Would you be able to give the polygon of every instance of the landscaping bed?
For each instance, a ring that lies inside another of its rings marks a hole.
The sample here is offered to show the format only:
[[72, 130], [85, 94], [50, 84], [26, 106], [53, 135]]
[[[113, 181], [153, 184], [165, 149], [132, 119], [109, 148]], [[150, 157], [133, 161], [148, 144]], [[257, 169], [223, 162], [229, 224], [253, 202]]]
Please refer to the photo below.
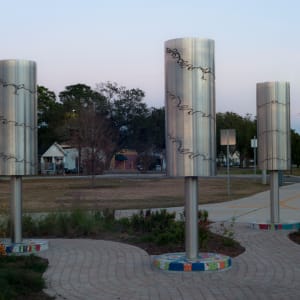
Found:
[[[89, 212], [77, 209], [69, 213], [51, 213], [38, 219], [34, 219], [29, 215], [23, 216], [23, 224], [24, 238], [28, 237], [47, 238], [79, 238], [102, 239], [126, 243], [142, 248], [151, 255], [179, 252], [185, 252], [184, 241], [184, 219], [179, 221], [175, 219], [175, 214], [163, 210], [152, 212], [150, 210], [134, 215], [130, 218], [125, 218], [117, 220], [114, 217], [114, 211], [110, 210]], [[41, 291], [45, 285], [42, 275], [46, 269], [48, 264], [47, 260], [31, 255], [33, 256], [0, 256], [0, 299], [11, 300], [9, 299], [48, 300], [53, 299]], [[209, 226], [208, 213], [205, 211], [199, 211], [199, 252], [213, 252], [223, 254], [234, 257], [242, 253], [245, 249], [239, 243], [234, 240], [234, 233], [233, 222], [228, 229], [223, 225], [221, 232], [217, 234], [210, 231]], [[0, 232], [8, 234], [8, 224], [2, 225]]]
[[293, 232], [289, 234], [289, 238], [294, 242], [300, 245], [300, 230]]
[[42, 290], [45, 287], [45, 283], [42, 276], [48, 265], [48, 260], [32, 255], [30, 256], [0, 256], [0, 300], [14, 300], [12, 299], [20, 300], [49, 300], [53, 298], [45, 294]]

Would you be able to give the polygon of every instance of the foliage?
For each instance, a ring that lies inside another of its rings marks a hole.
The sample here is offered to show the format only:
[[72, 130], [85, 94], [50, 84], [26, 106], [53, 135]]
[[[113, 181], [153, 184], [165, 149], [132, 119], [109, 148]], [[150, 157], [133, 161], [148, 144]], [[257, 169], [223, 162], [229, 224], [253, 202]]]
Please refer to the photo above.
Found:
[[198, 217], [199, 231], [198, 236], [199, 240], [199, 244], [200, 248], [206, 248], [209, 237], [209, 228], [208, 211], [206, 210], [199, 210], [198, 213]]
[[217, 231], [223, 238], [224, 247], [225, 246], [232, 246], [236, 243], [234, 239], [234, 234], [235, 217], [232, 217], [231, 221], [229, 222], [221, 222], [220, 225], [219, 229]]
[[22, 299], [26, 299], [32, 293], [36, 292], [40, 292], [45, 287], [45, 283], [42, 277], [43, 272], [46, 270], [48, 263], [45, 259], [40, 258], [33, 255], [28, 256], [0, 256], [0, 299], [10, 300], [11, 299], [15, 299], [18, 297], [22, 297]]
[[106, 160], [106, 158], [111, 156], [114, 151], [115, 141], [115, 133], [112, 128], [110, 120], [103, 115], [96, 112], [90, 107], [89, 107], [82, 111], [78, 120], [78, 125], [77, 130], [73, 131], [73, 138], [80, 141], [81, 148], [82, 166], [85, 171], [85, 173], [93, 175], [98, 174], [102, 174]]
[[105, 115], [108, 113], [108, 104], [105, 97], [98, 92], [93, 90], [88, 86], [84, 84], [76, 84], [65, 87], [65, 90], [59, 93], [59, 98], [63, 106], [63, 110], [66, 118], [74, 113], [80, 114], [81, 110], [92, 105], [93, 105], [96, 111]]
[[0, 240], [1, 238], [5, 238], [9, 235], [7, 235], [8, 231], [8, 227], [9, 227], [8, 221], [4, 220], [0, 220]]
[[150, 241], [160, 245], [167, 243], [169, 244], [183, 242], [184, 238], [184, 221], [175, 221], [175, 213], [170, 213], [163, 209], [163, 210], [152, 212], [148, 209], [145, 213], [142, 211], [138, 214], [133, 215], [131, 218], [122, 218], [117, 221], [114, 217], [114, 211], [108, 210], [92, 212], [76, 209], [69, 213], [50, 213], [34, 220], [30, 215], [24, 215], [22, 224], [24, 237], [41, 236], [66, 237], [91, 236], [100, 234], [109, 231], [122, 233], [125, 232], [138, 236], [144, 241]]
[[299, 134], [294, 131], [296, 130], [291, 130], [291, 156], [292, 164], [298, 165], [297, 166], [298, 169], [300, 165], [300, 136]]
[[43, 154], [48, 148], [52, 144], [56, 141], [59, 142], [61, 141], [59, 131], [57, 130], [62, 123], [63, 119], [63, 113], [62, 104], [56, 101], [56, 97], [55, 93], [49, 90], [43, 86], [38, 86], [37, 92], [38, 106], [38, 149], [39, 154]]
[[161, 153], [165, 147], [165, 119], [164, 121], [165, 112], [164, 108], [148, 108], [146, 104], [143, 101], [145, 94], [141, 89], [127, 89], [122, 86], [118, 86], [117, 83], [106, 82], [98, 84], [96, 90], [106, 97], [109, 104], [109, 116], [113, 127], [118, 134], [117, 142], [115, 145], [115, 152], [116, 152], [124, 148], [133, 149], [139, 153], [139, 163], [143, 165], [143, 169], [147, 171], [156, 152]]
[[110, 158], [114, 150], [114, 146], [116, 135], [114, 131], [110, 120], [108, 117], [108, 104], [105, 97], [99, 93], [93, 90], [88, 86], [81, 84], [76, 84], [78, 85], [67, 86], [65, 91], [64, 91], [59, 94], [61, 102], [63, 103], [64, 116], [65, 122], [61, 132], [64, 132], [64, 140], [78, 149], [79, 157], [79, 164], [86, 174], [90, 174], [93, 175], [102, 173], [108, 156]]
[[24, 236], [48, 236], [61, 237], [68, 236], [73, 237], [92, 234], [96, 221], [96, 218], [91, 218], [88, 212], [76, 209], [70, 213], [51, 213], [37, 219], [34, 219], [30, 216], [26, 216], [23, 219], [23, 228]]
[[127, 89], [123, 86], [118, 86], [117, 83], [105, 82], [107, 83], [101, 83], [97, 85], [97, 89], [101, 94], [105, 96], [108, 102], [109, 117], [115, 130], [118, 131], [118, 143], [116, 148], [116, 152], [123, 148], [136, 149], [136, 141], [139, 136], [139, 131], [143, 131], [143, 127], [139, 129], [139, 125], [142, 125], [148, 114], [147, 105], [143, 101], [145, 94], [141, 89]]
[[[158, 254], [160, 247], [164, 247], [164, 249], [174, 249], [171, 251], [184, 251], [185, 233], [184, 215], [180, 220], [175, 219], [175, 213], [170, 213], [165, 210], [150, 211], [152, 210], [141, 211], [129, 218], [114, 219], [114, 211], [109, 209], [102, 211], [89, 212], [77, 209], [69, 213], [51, 213], [37, 219], [32, 219], [29, 216], [23, 224], [24, 232], [24, 237], [37, 237], [41, 236], [77, 238], [78, 237], [86, 237], [107, 238], [140, 246], [153, 254]], [[212, 233], [209, 228], [211, 223], [208, 218], [208, 212], [204, 210], [199, 212], [199, 250], [208, 249], [205, 251], [219, 251], [220, 249], [230, 253], [242, 250], [241, 246], [234, 240], [234, 218], [230, 224], [222, 223], [219, 228], [217, 234]]]
[[141, 235], [142, 241], [147, 242], [152, 242], [158, 245], [164, 245], [171, 244], [182, 243], [184, 239], [184, 223], [181, 221], [175, 221], [175, 213], [170, 213], [163, 209], [163, 210], [152, 212], [148, 209], [146, 212], [140, 211], [140, 214], [133, 215], [130, 219], [129, 225], [129, 229]]
[[[42, 86], [38, 86], [38, 138], [39, 154], [43, 153], [53, 142], [69, 142], [79, 150], [79, 158], [81, 162], [81, 150], [84, 142], [93, 146], [85, 147], [89, 150], [83, 163], [87, 173], [92, 174], [96, 168], [101, 172], [102, 168], [107, 168], [114, 154], [123, 148], [127, 148], [137, 150], [146, 169], [151, 166], [150, 159], [154, 153], [162, 153], [165, 148], [165, 108], [149, 108], [144, 102], [145, 92], [138, 88], [130, 89], [112, 82], [98, 83], [95, 89], [80, 83], [68, 86], [59, 95], [60, 102], [56, 101], [55, 93]], [[237, 144], [231, 147], [231, 152], [238, 150], [240, 154], [240, 162], [248, 162], [254, 155], [249, 141], [256, 135], [256, 118], [249, 114], [242, 116], [232, 112], [216, 113], [217, 153], [225, 153], [225, 148], [220, 145], [220, 129], [236, 129]], [[291, 143], [292, 163], [300, 166], [300, 135], [291, 129]], [[107, 145], [106, 149], [98, 150], [100, 144]], [[107, 164], [103, 164], [104, 152]]]

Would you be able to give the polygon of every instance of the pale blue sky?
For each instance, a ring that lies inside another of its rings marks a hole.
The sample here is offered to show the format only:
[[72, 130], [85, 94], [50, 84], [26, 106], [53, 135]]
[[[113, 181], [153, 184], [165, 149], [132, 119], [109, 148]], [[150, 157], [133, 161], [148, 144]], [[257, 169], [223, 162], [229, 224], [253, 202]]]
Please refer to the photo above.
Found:
[[145, 100], [149, 106], [160, 107], [164, 105], [164, 43], [167, 39], [186, 37], [210, 38], [215, 40], [217, 112], [232, 111], [243, 115], [247, 113], [256, 114], [256, 83], [266, 81], [289, 81], [291, 85], [291, 127], [300, 132], [300, 108], [298, 104], [300, 96], [300, 1], [296, 0], [205, 0], [172, 0], [53, 0], [0, 0], [1, 13], [0, 24], [0, 34], [1, 38], [0, 59], [28, 59], [36, 61], [38, 65], [38, 83], [58, 93], [68, 85], [82, 83], [95, 87], [96, 83], [114, 81], [129, 88], [140, 88], [146, 92]]

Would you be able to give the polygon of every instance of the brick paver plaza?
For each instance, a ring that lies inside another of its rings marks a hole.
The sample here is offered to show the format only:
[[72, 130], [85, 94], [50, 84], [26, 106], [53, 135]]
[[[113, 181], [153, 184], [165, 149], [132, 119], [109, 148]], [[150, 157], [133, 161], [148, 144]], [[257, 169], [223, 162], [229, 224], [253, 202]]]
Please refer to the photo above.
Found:
[[[248, 299], [262, 299], [300, 299], [300, 246], [290, 241], [287, 236], [289, 231], [268, 231], [252, 229], [238, 217], [234, 227], [235, 237], [247, 249], [244, 253], [233, 259], [233, 265], [231, 269], [220, 272], [168, 272], [157, 269], [151, 263], [153, 258], [144, 251], [134, 246], [109, 241], [82, 239], [54, 239], [49, 241], [49, 249], [40, 255], [49, 259], [49, 267], [45, 274], [46, 281], [48, 287], [46, 292], [60, 299], [77, 299], [88, 300], [99, 299], [108, 300], [112, 299], [133, 300], [159, 299], [163, 300], [198, 299], [210, 300], [217, 299]], [[298, 213], [300, 221], [300, 212], [298, 208], [300, 201], [300, 183], [280, 188], [282, 206], [287, 210], [286, 203], [288, 198], [293, 221]], [[260, 205], [258, 197], [263, 201], [268, 197], [268, 193], [263, 193], [247, 199], [251, 212], [260, 211], [253, 208], [253, 203]], [[242, 207], [246, 207], [245, 199], [241, 199]], [[220, 206], [218, 206], [218, 217], [220, 214]], [[234, 207], [239, 204], [235, 200]], [[224, 205], [231, 205], [227, 201]], [[261, 209], [266, 208], [263, 204]], [[209, 206], [205, 206], [209, 211]]]

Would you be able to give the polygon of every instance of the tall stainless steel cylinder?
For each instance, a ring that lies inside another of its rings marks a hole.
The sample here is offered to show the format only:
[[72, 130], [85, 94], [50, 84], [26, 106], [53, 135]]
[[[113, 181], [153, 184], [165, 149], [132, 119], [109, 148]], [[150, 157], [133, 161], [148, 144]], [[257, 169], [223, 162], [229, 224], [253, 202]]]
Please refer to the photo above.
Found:
[[265, 82], [261, 83], [257, 83], [257, 119], [258, 141], [258, 165], [261, 170], [286, 170], [290, 168], [291, 160], [290, 135], [290, 86], [288, 82]]
[[189, 38], [183, 38], [170, 40], [165, 42], [165, 87], [166, 129], [167, 169], [168, 176], [207, 176], [214, 175], [216, 170], [215, 157], [216, 153], [215, 140], [215, 82], [214, 41], [209, 39]]
[[34, 175], [37, 171], [37, 110], [36, 63], [32, 61], [22, 60], [0, 60], [0, 175]]
[[270, 219], [271, 223], [280, 223], [280, 217], [278, 171], [281, 170], [286, 170], [290, 168], [291, 161], [290, 132], [290, 86], [288, 82], [265, 82], [263, 83], [257, 83], [257, 120], [258, 142], [258, 164], [260, 169], [270, 171], [270, 181], [271, 185], [270, 198]]

